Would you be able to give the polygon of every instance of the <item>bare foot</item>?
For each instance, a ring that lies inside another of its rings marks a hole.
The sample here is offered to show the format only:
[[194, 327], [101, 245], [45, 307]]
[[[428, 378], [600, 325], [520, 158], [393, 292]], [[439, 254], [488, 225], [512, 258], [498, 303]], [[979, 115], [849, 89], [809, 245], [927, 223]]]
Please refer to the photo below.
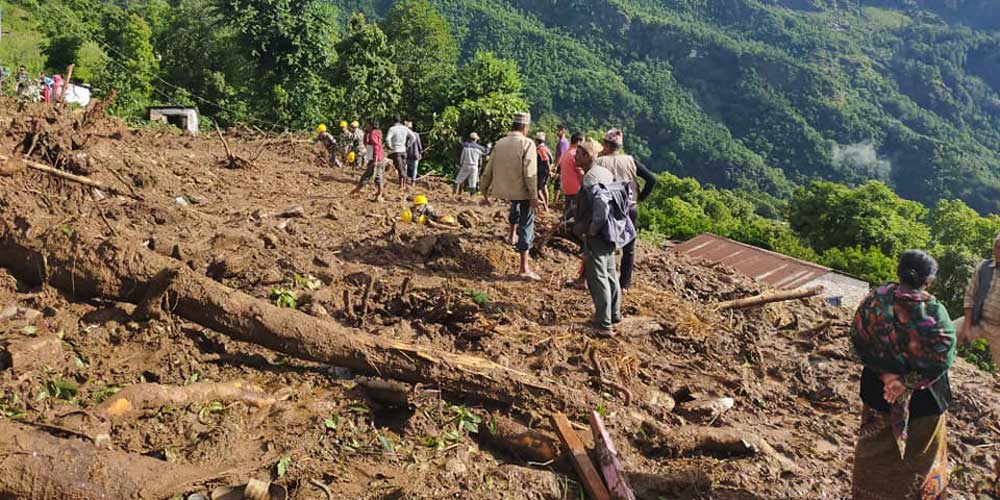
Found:
[[519, 274], [519, 277], [526, 280], [540, 282], [541, 280], [540, 276], [532, 271], [529, 271]]

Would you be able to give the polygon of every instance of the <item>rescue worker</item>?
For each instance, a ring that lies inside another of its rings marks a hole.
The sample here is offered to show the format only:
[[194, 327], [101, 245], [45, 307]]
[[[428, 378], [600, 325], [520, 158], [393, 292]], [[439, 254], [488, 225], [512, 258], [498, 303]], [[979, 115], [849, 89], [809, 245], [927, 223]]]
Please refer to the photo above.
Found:
[[350, 130], [354, 137], [352, 143], [352, 147], [354, 147], [355, 161], [356, 166], [366, 165], [368, 160], [367, 153], [364, 142], [365, 132], [361, 128], [359, 122], [355, 120], [350, 123]]
[[338, 144], [336, 139], [327, 130], [327, 126], [321, 123], [321, 124], [317, 126], [316, 131], [318, 135], [316, 140], [323, 144], [329, 155], [329, 164], [334, 167], [339, 166], [338, 151]]
[[401, 218], [404, 222], [414, 222], [420, 224], [425, 224], [434, 227], [440, 226], [450, 228], [455, 228], [459, 227], [456, 219], [452, 216], [444, 216], [437, 212], [429, 202], [427, 196], [422, 194], [414, 196], [412, 206], [404, 211]]

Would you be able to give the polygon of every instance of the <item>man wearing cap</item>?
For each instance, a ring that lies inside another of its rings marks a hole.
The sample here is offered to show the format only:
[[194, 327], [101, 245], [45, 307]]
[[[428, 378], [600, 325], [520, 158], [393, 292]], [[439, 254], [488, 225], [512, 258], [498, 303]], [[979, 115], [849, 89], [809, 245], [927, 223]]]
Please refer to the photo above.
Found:
[[[614, 183], [613, 173], [596, 162], [603, 148], [598, 142], [590, 138], [585, 138], [580, 141], [574, 153], [574, 160], [579, 168], [586, 172], [582, 179], [582, 187], [577, 196], [576, 211], [574, 218], [573, 232], [583, 240], [585, 255], [585, 274], [587, 283], [595, 309], [594, 323], [601, 336], [610, 337], [614, 335], [614, 325], [621, 321], [621, 290], [615, 266], [615, 244], [594, 233], [594, 201], [591, 187], [598, 185], [610, 185]], [[624, 192], [620, 197], [624, 203]]]
[[538, 172], [538, 189], [542, 207], [547, 211], [548, 209], [548, 182], [550, 177], [551, 165], [553, 162], [552, 154], [545, 142], [547, 136], [544, 132], [539, 131], [534, 136], [538, 158], [537, 160]]
[[986, 339], [989, 343], [992, 358], [995, 363], [1000, 364], [1000, 274], [997, 270], [997, 262], [1000, 262], [1000, 234], [994, 239], [993, 250], [994, 258], [983, 261], [973, 274], [967, 287], [964, 302], [964, 317], [954, 321], [955, 327], [958, 332], [958, 341], [963, 344], [978, 339]]
[[[604, 167], [613, 174], [615, 182], [623, 182], [629, 184], [631, 196], [629, 210], [629, 217], [634, 225], [638, 228], [638, 203], [645, 200], [651, 193], [656, 183], [655, 175], [631, 156], [623, 153], [623, 133], [620, 129], [614, 128], [607, 131], [603, 140], [604, 154], [596, 161], [598, 165]], [[635, 256], [635, 239], [629, 244], [623, 248], [620, 283], [622, 289], [626, 291], [630, 288]], [[638, 178], [643, 178], [644, 184], [640, 193], [638, 186]]]
[[487, 148], [477, 143], [481, 138], [476, 132], [472, 132], [469, 136], [467, 141], [463, 142], [460, 155], [458, 172], [455, 182], [455, 194], [461, 194], [463, 183], [468, 183], [468, 193], [474, 193], [478, 190], [479, 176], [479, 170], [482, 157], [489, 153]]
[[[512, 202], [509, 213], [509, 237], [520, 255], [520, 277], [532, 280], [540, 280], [539, 276], [530, 269], [530, 258], [528, 254], [534, 235], [534, 213], [538, 209], [537, 150], [534, 142], [527, 137], [530, 127], [530, 114], [526, 112], [514, 114], [512, 131], [494, 146], [482, 180], [482, 189], [485, 205], [489, 205], [491, 196]], [[515, 231], [517, 236], [514, 242]]]

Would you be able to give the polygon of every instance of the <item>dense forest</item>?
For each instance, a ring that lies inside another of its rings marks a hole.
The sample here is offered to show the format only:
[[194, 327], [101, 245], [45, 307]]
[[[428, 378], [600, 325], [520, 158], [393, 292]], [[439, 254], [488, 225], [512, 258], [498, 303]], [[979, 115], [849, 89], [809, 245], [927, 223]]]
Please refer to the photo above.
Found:
[[20, 63], [33, 72], [58, 72], [75, 62], [75, 79], [91, 84], [100, 96], [115, 90], [114, 113], [138, 121], [146, 105], [171, 103], [197, 106], [210, 124], [248, 124], [264, 129], [310, 129], [320, 122], [386, 117], [398, 112], [413, 120], [431, 148], [428, 165], [448, 171], [460, 136], [474, 130], [490, 141], [502, 135], [514, 110], [531, 108], [538, 128], [551, 131], [559, 122], [591, 134], [614, 125], [625, 129], [628, 149], [661, 174], [661, 187], [641, 211], [647, 237], [684, 239], [706, 230], [834, 267], [876, 282], [893, 279], [895, 256], [909, 247], [931, 248], [944, 267], [937, 291], [956, 313], [972, 265], [989, 252], [1000, 221], [1000, 160], [1000, 17], [986, 0], [930, 1], [910, 0], [335, 0], [5, 0], [0, 62], [9, 72]]

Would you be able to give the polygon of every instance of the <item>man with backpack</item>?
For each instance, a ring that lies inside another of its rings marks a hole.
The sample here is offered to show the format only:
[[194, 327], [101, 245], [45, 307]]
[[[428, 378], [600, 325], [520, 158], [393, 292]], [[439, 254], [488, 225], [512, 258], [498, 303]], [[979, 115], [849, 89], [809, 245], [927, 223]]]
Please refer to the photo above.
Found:
[[615, 251], [626, 246], [635, 240], [636, 234], [635, 226], [628, 215], [630, 195], [629, 183], [616, 182], [611, 171], [595, 162], [604, 148], [592, 138], [585, 138], [578, 146], [575, 155], [577, 165], [586, 172], [582, 180], [582, 186], [577, 197], [577, 209], [573, 229], [575, 234], [583, 241], [586, 258], [585, 271], [588, 287], [595, 306], [594, 322], [600, 336], [607, 338], [615, 336], [614, 325], [621, 321], [621, 290], [616, 269]]
[[[623, 182], [629, 184], [631, 197], [628, 212], [630, 218], [634, 226], [638, 227], [638, 203], [644, 201], [652, 192], [656, 184], [656, 176], [633, 157], [623, 152], [624, 133], [619, 129], [614, 128], [607, 131], [603, 140], [604, 153], [596, 162], [611, 172], [616, 182]], [[620, 285], [625, 292], [630, 288], [635, 257], [635, 241], [623, 248], [621, 266]], [[643, 186], [640, 192], [638, 180], [643, 179]]]

